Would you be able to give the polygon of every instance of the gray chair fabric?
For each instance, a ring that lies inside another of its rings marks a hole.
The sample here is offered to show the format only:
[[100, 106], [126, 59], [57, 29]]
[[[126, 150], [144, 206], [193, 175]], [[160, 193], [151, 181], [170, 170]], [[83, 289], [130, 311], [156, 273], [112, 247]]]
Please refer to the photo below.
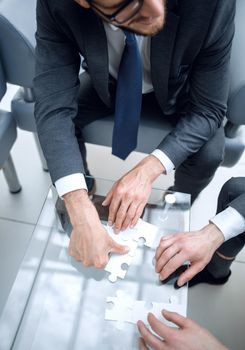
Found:
[[0, 51], [6, 79], [7, 82], [21, 87], [13, 98], [11, 105], [11, 112], [19, 128], [28, 131], [33, 132], [44, 170], [48, 170], [39, 142], [36, 131], [36, 126], [34, 118], [34, 109], [33, 80], [35, 69], [35, 35], [36, 25], [35, 16], [36, 0], [26, 0], [20, 5], [19, 0], [5, 0], [0, 3]]
[[[18, 91], [12, 102], [12, 111], [18, 126], [23, 129], [36, 132], [33, 112], [32, 79], [34, 75], [34, 50], [35, 40], [34, 36], [36, 24], [35, 19], [35, 0], [26, 0], [19, 5], [19, 0], [5, 0], [0, 5], [0, 49], [3, 53], [3, 61], [6, 66], [7, 76], [7, 81], [20, 85], [24, 88]], [[239, 126], [245, 124], [243, 113], [245, 105], [245, 35], [245, 26], [242, 20], [242, 14], [245, 13], [245, 0], [237, 0], [236, 30], [232, 52], [231, 65], [231, 84], [228, 104], [227, 121], [225, 128], [226, 136], [226, 146], [225, 157], [223, 165], [228, 166], [234, 165], [239, 159], [244, 149], [244, 142], [239, 135]], [[139, 131], [137, 151], [146, 153], [150, 153], [160, 142], [164, 136], [170, 132], [172, 128], [169, 123], [150, 111], [143, 111]], [[84, 137], [87, 142], [100, 145], [111, 146], [112, 133], [113, 127], [113, 115], [108, 117], [94, 122], [88, 125], [84, 131]], [[9, 60], [10, 55], [14, 57]]]
[[[10, 192], [15, 193], [20, 192], [21, 188], [15, 169], [10, 153], [12, 147], [15, 141], [17, 136], [16, 127], [16, 123], [10, 112], [5, 111], [0, 109], [0, 169], [3, 169], [4, 175], [9, 187]], [[1, 62], [0, 63], [0, 102], [6, 91], [6, 84]]]

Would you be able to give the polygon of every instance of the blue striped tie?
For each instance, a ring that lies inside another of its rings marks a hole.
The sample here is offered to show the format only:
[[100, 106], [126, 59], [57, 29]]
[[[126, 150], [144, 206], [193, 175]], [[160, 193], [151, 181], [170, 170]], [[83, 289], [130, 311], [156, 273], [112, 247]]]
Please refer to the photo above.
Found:
[[115, 108], [115, 117], [113, 133], [112, 148], [112, 153], [122, 159], [124, 159], [137, 147], [137, 135], [141, 112], [142, 90], [142, 66], [140, 54], [136, 39], [135, 34], [124, 30], [126, 38], [125, 42], [125, 46], [120, 64], [118, 75]]

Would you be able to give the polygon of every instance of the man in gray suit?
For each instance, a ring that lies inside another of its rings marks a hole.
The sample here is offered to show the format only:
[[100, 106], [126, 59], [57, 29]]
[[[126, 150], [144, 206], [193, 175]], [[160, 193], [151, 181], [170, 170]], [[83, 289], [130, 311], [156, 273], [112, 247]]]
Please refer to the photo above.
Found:
[[[221, 190], [218, 200], [217, 215], [211, 220], [209, 224], [202, 229], [196, 232], [181, 233], [164, 237], [159, 246], [156, 253], [156, 271], [160, 273], [160, 277], [163, 281], [174, 271], [186, 261], [189, 260], [192, 266], [178, 278], [178, 285], [182, 285], [186, 282], [190, 280], [190, 285], [195, 285], [199, 283], [208, 283], [216, 285], [226, 283], [231, 275], [230, 267], [236, 256], [245, 245], [245, 177], [238, 177], [231, 179], [225, 183]], [[166, 350], [164, 349], [201, 350], [228, 350], [214, 336], [191, 320], [175, 313], [164, 311], [163, 316], [168, 320], [175, 323], [180, 329], [173, 329], [163, 324], [151, 314], [147, 315], [151, 327], [164, 341], [161, 340], [157, 337], [146, 327], [142, 321], [138, 321], [138, 327], [142, 338], [140, 340], [140, 350], [147, 350], [149, 345], [152, 349]]]
[[[192, 201], [211, 180], [223, 157], [224, 135], [222, 124], [226, 111], [229, 75], [229, 61], [234, 28], [235, 0], [126, 0], [96, 0], [92, 1], [78, 0], [37, 0], [37, 34], [35, 91], [36, 99], [35, 113], [39, 138], [48, 164], [52, 180], [65, 203], [73, 228], [69, 248], [70, 254], [87, 266], [103, 267], [106, 263], [110, 252], [125, 253], [125, 248], [117, 245], [110, 239], [101, 225], [96, 211], [88, 197], [86, 184], [83, 175], [89, 173], [86, 162], [86, 154], [82, 133], [83, 127], [94, 120], [115, 112], [115, 124], [113, 132], [113, 147], [126, 148], [132, 143], [122, 159], [135, 147], [136, 141], [132, 135], [130, 142], [124, 140], [132, 130], [137, 132], [138, 115], [131, 113], [134, 108], [138, 111], [146, 106], [156, 110], [162, 118], [166, 118], [173, 126], [173, 130], [155, 149], [130, 171], [115, 183], [103, 204], [109, 206], [109, 223], [114, 226], [116, 231], [135, 225], [142, 212], [150, 194], [152, 182], [160, 175], [176, 169], [174, 189], [192, 194]], [[129, 91], [138, 91], [127, 95], [125, 84], [137, 72], [137, 79], [126, 85]], [[124, 106], [131, 106], [128, 113], [121, 113], [121, 120], [117, 119], [120, 111]], [[78, 80], [80, 67], [81, 54], [85, 71]], [[137, 121], [125, 132], [135, 116]], [[127, 65], [121, 63], [127, 55]]]

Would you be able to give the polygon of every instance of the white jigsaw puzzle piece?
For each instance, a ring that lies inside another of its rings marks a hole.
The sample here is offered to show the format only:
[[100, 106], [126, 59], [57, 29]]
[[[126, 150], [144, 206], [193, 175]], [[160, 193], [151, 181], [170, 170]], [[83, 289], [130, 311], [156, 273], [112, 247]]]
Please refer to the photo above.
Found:
[[139, 219], [137, 224], [135, 227], [135, 231], [133, 234], [133, 239], [137, 241], [141, 238], [143, 238], [146, 240], [145, 241], [144, 245], [150, 248], [152, 248], [154, 247], [154, 243], [156, 239], [158, 231], [158, 227], [145, 221], [141, 219]]
[[185, 317], [186, 317], [186, 306], [182, 304], [161, 303], [153, 302], [148, 302], [139, 300], [135, 300], [124, 291], [118, 290], [116, 293], [116, 297], [107, 297], [107, 303], [113, 303], [113, 308], [105, 310], [105, 319], [108, 320], [118, 321], [117, 326], [118, 329], [123, 329], [124, 322], [132, 323], [133, 324], [137, 324], [138, 320], [142, 320], [145, 324], [149, 325], [147, 318], [148, 313], [150, 312], [154, 314], [156, 318], [163, 322], [168, 326], [172, 327], [176, 327], [175, 324], [168, 321], [164, 318], [162, 314], [162, 310], [166, 310], [176, 312]]
[[133, 257], [127, 254], [122, 255], [116, 254], [112, 254], [110, 257], [109, 261], [106, 266], [105, 269], [107, 272], [110, 272], [110, 275], [108, 277], [109, 281], [113, 283], [117, 281], [118, 278], [124, 279], [125, 276], [127, 272], [127, 269], [123, 269], [121, 265], [125, 264], [129, 267], [132, 261]]
[[128, 270], [122, 268], [122, 265], [125, 264], [129, 267], [132, 261], [132, 257], [133, 257], [137, 248], [139, 239], [144, 237], [145, 241], [145, 245], [151, 248], [153, 247], [157, 234], [158, 230], [157, 226], [150, 224], [140, 219], [134, 228], [130, 228], [126, 230], [122, 231], [117, 234], [114, 233], [113, 227], [108, 225], [104, 226], [111, 238], [119, 244], [124, 245], [129, 247], [130, 249], [129, 253], [123, 255], [117, 254], [112, 253], [110, 257], [109, 261], [105, 268], [106, 271], [110, 273], [108, 277], [109, 281], [113, 283], [117, 281], [118, 278], [124, 279]]
[[126, 319], [130, 319], [130, 315], [132, 312], [133, 305], [134, 301], [133, 300], [128, 294], [121, 290], [116, 291], [116, 297], [107, 297], [106, 303], [111, 303], [113, 304], [111, 308], [110, 309], [106, 308], [105, 313], [105, 320], [110, 320], [117, 321], [117, 323], [116, 328], [120, 330], [124, 329], [124, 324]]
[[[147, 303], [144, 301], [136, 301], [133, 305], [132, 313], [127, 321], [136, 324], [138, 320], [142, 320], [145, 324], [149, 325], [147, 318], [148, 313], [150, 312], [154, 314], [156, 318], [163, 322], [167, 325], [171, 327], [176, 327], [176, 325], [170, 322], [163, 318], [162, 314], [162, 310], [166, 310], [179, 313], [183, 316], [186, 316], [186, 308], [184, 305], [178, 304], [163, 303], [151, 302]], [[131, 317], [131, 322], [130, 320]]]
[[123, 269], [121, 265], [125, 264], [129, 267], [132, 261], [134, 255], [137, 248], [138, 243], [133, 240], [133, 238], [130, 239], [126, 241], [122, 239], [121, 234], [115, 234], [112, 227], [108, 226], [104, 226], [106, 229], [111, 238], [117, 242], [119, 244], [127, 246], [131, 249], [130, 250], [127, 254], [122, 254], [124, 255], [112, 253], [108, 262], [105, 268], [106, 271], [110, 273], [108, 277], [109, 281], [113, 283], [117, 281], [118, 277], [119, 278], [123, 279], [127, 273], [127, 269]]

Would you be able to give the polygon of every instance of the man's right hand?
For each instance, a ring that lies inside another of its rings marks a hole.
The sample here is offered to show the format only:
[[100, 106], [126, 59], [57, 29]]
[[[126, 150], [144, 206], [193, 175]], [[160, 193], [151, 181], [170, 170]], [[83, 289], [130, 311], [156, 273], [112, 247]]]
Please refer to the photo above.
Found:
[[120, 245], [111, 238], [101, 224], [98, 214], [93, 204], [89, 198], [86, 190], [77, 190], [72, 192], [67, 193], [64, 197], [65, 204], [68, 212], [73, 229], [71, 235], [69, 247], [69, 254], [77, 260], [82, 262], [85, 267], [93, 266], [97, 268], [104, 268], [108, 262], [110, 253], [126, 254], [129, 250], [127, 246]]

